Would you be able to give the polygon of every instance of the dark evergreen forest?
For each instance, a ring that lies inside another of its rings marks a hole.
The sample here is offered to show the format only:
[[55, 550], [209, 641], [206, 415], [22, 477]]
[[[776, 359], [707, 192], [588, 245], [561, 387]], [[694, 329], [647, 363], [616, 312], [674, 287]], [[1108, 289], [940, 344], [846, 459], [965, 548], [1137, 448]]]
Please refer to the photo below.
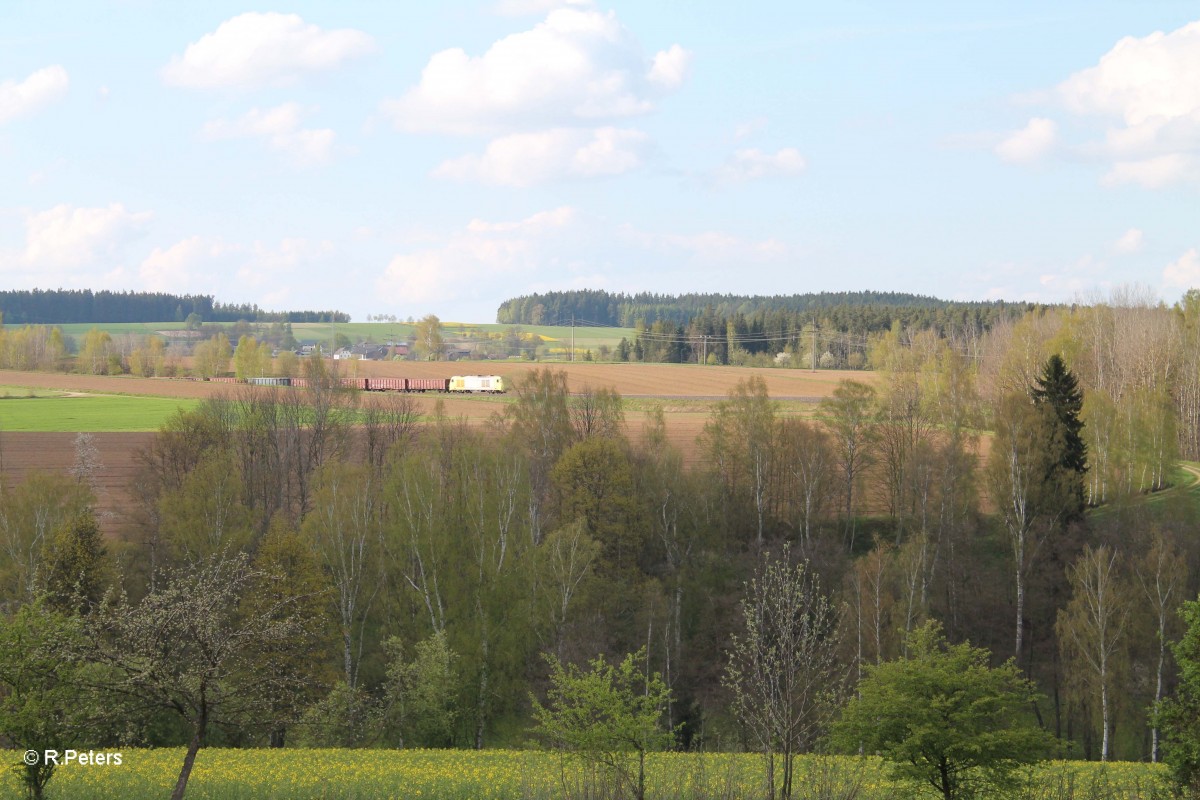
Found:
[[214, 301], [213, 296], [102, 290], [34, 290], [0, 290], [0, 313], [7, 324], [122, 323], [184, 321], [192, 314], [197, 314], [205, 322], [235, 322], [239, 320], [271, 322], [349, 322], [349, 315], [338, 311], [266, 311], [253, 304], [224, 304]]
[[526, 295], [504, 301], [497, 310], [497, 322], [504, 324], [559, 325], [578, 323], [626, 327], [649, 326], [659, 321], [686, 325], [699, 316], [731, 321], [738, 316], [754, 321], [786, 319], [794, 327], [825, 322], [828, 327], [845, 332], [887, 331], [897, 320], [904, 327], [931, 328], [943, 333], [951, 328], [969, 328], [981, 332], [1000, 319], [1015, 319], [1034, 307], [1029, 304], [1000, 301], [960, 302], [904, 293], [868, 291], [858, 292], [829, 292], [771, 296], [691, 293], [679, 295], [610, 293], [602, 290], [575, 290]]

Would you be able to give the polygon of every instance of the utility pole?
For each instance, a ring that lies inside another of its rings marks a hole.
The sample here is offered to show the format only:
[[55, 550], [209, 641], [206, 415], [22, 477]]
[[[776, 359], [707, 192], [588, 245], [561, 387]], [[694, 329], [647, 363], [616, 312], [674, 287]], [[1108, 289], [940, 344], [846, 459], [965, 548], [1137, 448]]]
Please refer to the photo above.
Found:
[[811, 360], [812, 358], [811, 368], [812, 372], [816, 373], [818, 366], [817, 343], [817, 325], [814, 320], [812, 328], [812, 347]]
[[569, 361], [573, 362], [574, 358], [575, 341], [574, 337], [574, 333], [575, 319], [572, 313], [571, 324], [570, 353], [569, 357]]
[[707, 335], [702, 333], [702, 364], [707, 364]]

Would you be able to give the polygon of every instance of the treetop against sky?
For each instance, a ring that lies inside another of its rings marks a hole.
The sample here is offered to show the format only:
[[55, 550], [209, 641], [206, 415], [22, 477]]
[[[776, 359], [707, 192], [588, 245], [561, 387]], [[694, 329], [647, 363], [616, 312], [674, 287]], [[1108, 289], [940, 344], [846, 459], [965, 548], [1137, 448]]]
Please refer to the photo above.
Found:
[[80, 0], [0, 6], [0, 180], [7, 189], [0, 211], [0, 281], [13, 288], [112, 288], [215, 294], [269, 307], [338, 307], [360, 319], [370, 312], [488, 321], [503, 298], [550, 289], [775, 293], [880, 289], [959, 299], [1070, 300], [1080, 293], [1140, 281], [1169, 302], [1200, 281], [1200, 243], [1193, 224], [1200, 164], [1193, 133], [1200, 120], [1200, 22], [1191, 2], [1059, 2], [759, 4], [508, 0], [412, 4], [294, 2], [274, 9], [218, 0], [201, 4]]

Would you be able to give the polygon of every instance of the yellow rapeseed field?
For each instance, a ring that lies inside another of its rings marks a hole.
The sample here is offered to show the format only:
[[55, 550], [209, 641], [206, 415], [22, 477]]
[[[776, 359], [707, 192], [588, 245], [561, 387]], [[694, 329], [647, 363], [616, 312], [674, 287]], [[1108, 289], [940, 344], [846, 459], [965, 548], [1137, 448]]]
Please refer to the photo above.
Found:
[[[471, 751], [307, 749], [207, 749], [201, 750], [186, 795], [197, 800], [408, 800], [412, 798], [436, 800], [540, 800], [581, 796], [596, 777], [585, 765], [546, 752], [502, 750]], [[663, 753], [648, 758], [647, 795], [656, 800], [689, 800], [750, 798], [762, 796], [763, 764], [761, 757], [748, 754]], [[168, 797], [183, 759], [183, 749], [125, 749], [121, 765], [60, 767], [47, 788], [47, 800], [147, 800]], [[1020, 797], [1030, 800], [1147, 800], [1165, 796], [1165, 772], [1161, 765], [1120, 763], [1049, 762], [1035, 768], [1030, 790]], [[898, 788], [886, 776], [886, 767], [873, 758], [804, 756], [798, 760], [795, 798], [848, 796], [856, 786], [858, 800], [884, 800], [898, 796]], [[0, 780], [0, 799], [23, 797], [15, 771], [9, 769]], [[16, 766], [21, 754], [10, 751], [8, 762]]]

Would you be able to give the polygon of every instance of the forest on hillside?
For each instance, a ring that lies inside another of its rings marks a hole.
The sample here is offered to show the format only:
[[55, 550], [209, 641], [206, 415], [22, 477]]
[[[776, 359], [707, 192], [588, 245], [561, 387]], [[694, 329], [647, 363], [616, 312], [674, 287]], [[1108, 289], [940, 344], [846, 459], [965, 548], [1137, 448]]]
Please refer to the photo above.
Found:
[[184, 322], [194, 315], [194, 322], [235, 322], [239, 320], [269, 322], [349, 322], [349, 315], [336, 311], [266, 311], [253, 304], [223, 304], [215, 301], [212, 295], [178, 295], [170, 293], [98, 290], [35, 290], [0, 290], [0, 320], [8, 324], [142, 323]]
[[[972, 352], [933, 331], [891, 330], [872, 344], [875, 385], [845, 380], [811, 417], [782, 413], [760, 379], [748, 378], [713, 408], [700, 440], [702, 465], [691, 469], [669, 440], [662, 410], [650, 409], [638, 436], [619, 395], [603, 386], [570, 395], [564, 375], [550, 367], [534, 372], [486, 428], [439, 414], [423, 420], [403, 394], [360, 408], [318, 358], [304, 361], [309, 387], [301, 392], [242, 389], [173, 418], [145, 451], [133, 482], [137, 523], [121, 542], [100, 543], [90, 518], [89, 455], [82, 440], [74, 472], [0, 484], [0, 587], [8, 616], [47, 603], [91, 636], [92, 657], [129, 664], [104, 644], [137, 634], [151, 610], [194, 602], [197, 587], [264, 624], [250, 633], [268, 643], [220, 684], [235, 698], [247, 674], [269, 674], [287, 693], [214, 710], [207, 741], [232, 745], [476, 747], [523, 743], [554, 663], [585, 664], [599, 653], [614, 663], [638, 651], [668, 689], [662, 722], [676, 748], [753, 748], [754, 734], [734, 711], [730, 650], [748, 634], [742, 605], [765, 562], [802, 563], [838, 616], [827, 635], [846, 686], [906, 656], [911, 636], [929, 620], [938, 620], [950, 641], [984, 646], [996, 666], [1011, 658], [1039, 690], [1029, 712], [1064, 752], [1094, 759], [1158, 760], [1163, 743], [1151, 712], [1180, 682], [1169, 644], [1184, 632], [1176, 609], [1200, 588], [1199, 508], [1177, 459], [1196, 457], [1200, 391], [1200, 291], [1173, 309], [1136, 299], [1084, 308], [1040, 310], [991, 328]], [[121, 705], [125, 727], [92, 733], [168, 746], [192, 740], [200, 720], [167, 704]], [[280, 598], [304, 610], [299, 628], [269, 625]], [[213, 590], [232, 557], [236, 580]], [[115, 611], [104, 596], [111, 585], [123, 591]]]
[[587, 324], [620, 327], [648, 327], [661, 322], [685, 327], [713, 328], [699, 332], [724, 336], [726, 325], [740, 318], [747, 325], [773, 331], [781, 329], [780, 322], [786, 320], [788, 328], [799, 330], [815, 323], [833, 331], [862, 334], [887, 330], [897, 323], [904, 328], [934, 328], [942, 332], [959, 327], [981, 333], [998, 320], [1015, 318], [1034, 307], [1030, 304], [999, 301], [947, 301], [919, 295], [878, 291], [809, 293], [792, 295], [752, 296], [724, 294], [698, 294], [666, 295], [651, 293], [628, 294], [586, 289], [537, 293], [504, 300], [497, 310], [497, 322], [504, 324], [549, 325]]

